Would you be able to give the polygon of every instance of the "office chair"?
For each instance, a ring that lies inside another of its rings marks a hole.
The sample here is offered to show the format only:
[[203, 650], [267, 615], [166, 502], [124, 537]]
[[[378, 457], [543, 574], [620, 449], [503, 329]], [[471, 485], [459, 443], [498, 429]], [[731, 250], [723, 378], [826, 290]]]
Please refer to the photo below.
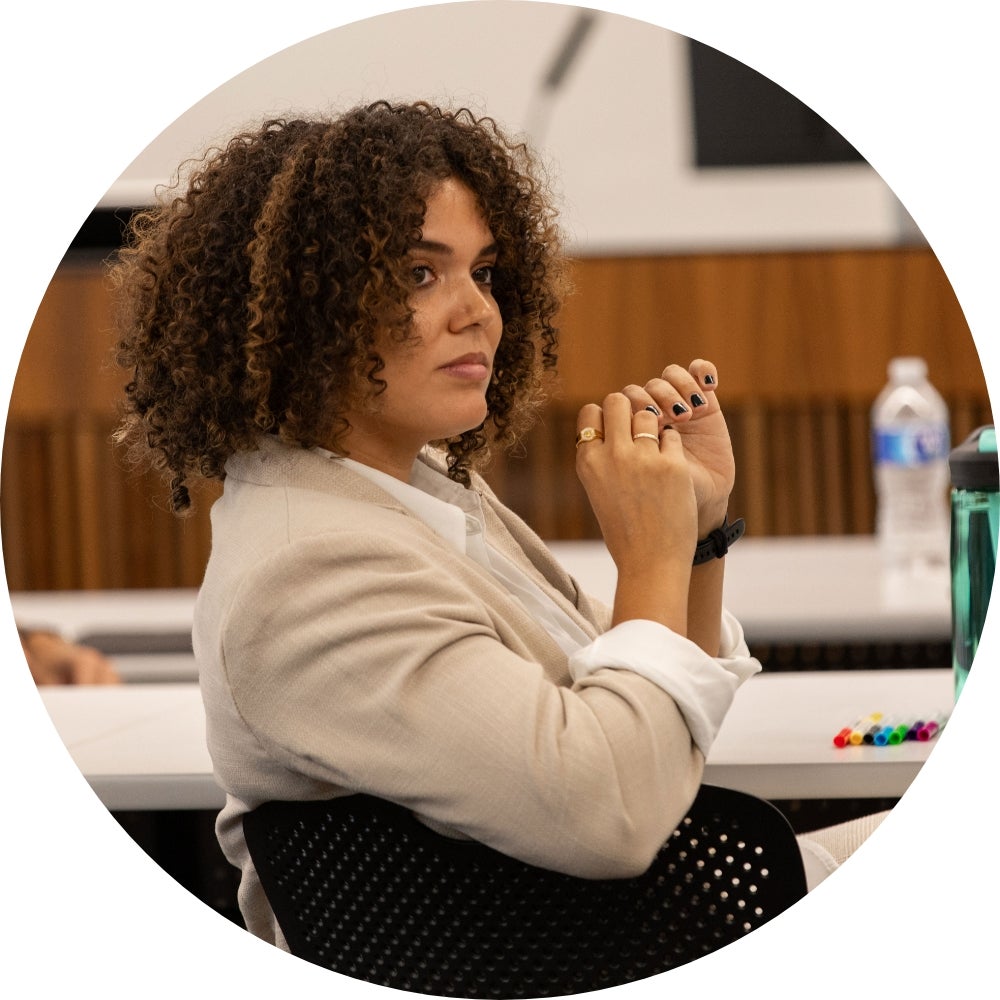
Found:
[[805, 894], [805, 876], [794, 833], [783, 816], [767, 802], [739, 792], [703, 785], [688, 814], [642, 876], [620, 880], [588, 880], [534, 867], [475, 842], [452, 839], [433, 832], [399, 806], [361, 794], [318, 802], [270, 802], [245, 815], [243, 823], [247, 845], [265, 892], [293, 955], [358, 980], [418, 993], [471, 998], [546, 997], [585, 992], [635, 981], [685, 964], [742, 937], [790, 906]]

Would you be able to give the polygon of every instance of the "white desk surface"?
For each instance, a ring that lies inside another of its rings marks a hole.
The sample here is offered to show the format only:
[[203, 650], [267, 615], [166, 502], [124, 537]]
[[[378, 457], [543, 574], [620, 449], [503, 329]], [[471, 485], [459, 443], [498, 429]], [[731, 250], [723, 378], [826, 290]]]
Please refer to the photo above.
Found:
[[146, 683], [174, 683], [197, 682], [198, 676], [197, 663], [191, 653], [156, 653], [146, 655], [140, 654], [115, 655], [111, 657], [120, 678], [125, 684]]
[[192, 589], [135, 589], [98, 591], [29, 591], [13, 592], [10, 596], [15, 620], [21, 627], [54, 628], [68, 639], [79, 639], [95, 633], [131, 635], [148, 633], [190, 635], [196, 591]]
[[[950, 580], [947, 567], [903, 580], [883, 572], [875, 539], [870, 536], [825, 536], [817, 537], [744, 538], [731, 548], [726, 560], [724, 603], [741, 620], [749, 640], [763, 642], [901, 640], [949, 640], [951, 627]], [[570, 570], [585, 591], [609, 603], [613, 598], [617, 570], [602, 543], [580, 542], [552, 542], [549, 547]]]
[[76, 764], [104, 804], [111, 810], [216, 809], [222, 806], [225, 797], [212, 778], [212, 767], [205, 741], [205, 719], [199, 686], [193, 683], [147, 684], [137, 685], [39, 688], [40, 694], [58, 732]]
[[[882, 573], [874, 538], [865, 536], [744, 539], [734, 546], [727, 559], [725, 595], [726, 605], [739, 617], [751, 642], [922, 640], [948, 641], [950, 634], [950, 592], [947, 571], [901, 584]], [[57, 627], [68, 638], [83, 638], [92, 633], [169, 634], [189, 638], [195, 597], [193, 589], [89, 592], [22, 592], [11, 595], [15, 618], [20, 625]], [[613, 597], [617, 570], [601, 542], [553, 542], [550, 547], [586, 591], [610, 604]], [[128, 679], [162, 679], [158, 674], [140, 678], [136, 662], [125, 667], [136, 674]]]
[[710, 753], [705, 773], [706, 782], [744, 790], [769, 799], [899, 797], [907, 789], [936, 742], [909, 742], [887, 747], [866, 746], [835, 748], [832, 737], [867, 714], [879, 711], [910, 721], [949, 714], [954, 704], [954, 681], [951, 669], [883, 669], [834, 671], [761, 673], [741, 686]]
[[[831, 738], [844, 726], [873, 711], [925, 714], [950, 711], [953, 701], [951, 671], [925, 669], [761, 674], [742, 686], [710, 756], [703, 780], [773, 799], [804, 798], [899, 797], [908, 787], [937, 741], [885, 747], [834, 748]], [[197, 684], [176, 683], [39, 689], [44, 703], [78, 767], [109, 810], [212, 809], [222, 806], [224, 796], [214, 783], [205, 741], [203, 708]]]

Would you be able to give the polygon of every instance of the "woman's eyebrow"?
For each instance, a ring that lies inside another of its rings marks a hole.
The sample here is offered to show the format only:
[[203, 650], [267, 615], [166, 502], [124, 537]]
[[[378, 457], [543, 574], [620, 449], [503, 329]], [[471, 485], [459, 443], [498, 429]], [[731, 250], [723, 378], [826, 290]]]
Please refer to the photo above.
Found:
[[[420, 239], [411, 244], [409, 252], [420, 251], [435, 253], [446, 256], [454, 256], [454, 248], [447, 244], [432, 240], [426, 240]], [[482, 248], [476, 256], [478, 257], [489, 256], [498, 253], [499, 248], [498, 243], [494, 242]]]

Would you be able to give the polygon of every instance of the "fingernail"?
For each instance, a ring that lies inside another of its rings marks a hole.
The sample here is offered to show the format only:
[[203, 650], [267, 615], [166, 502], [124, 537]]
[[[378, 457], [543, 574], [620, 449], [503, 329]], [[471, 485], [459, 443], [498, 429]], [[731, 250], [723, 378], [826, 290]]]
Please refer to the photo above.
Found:
[[716, 384], [716, 379], [714, 375], [710, 374], [706, 374], [703, 380], [706, 385], [712, 385]]
[[705, 404], [705, 400], [700, 394], [696, 393], [691, 396], [692, 405], [695, 407], [699, 407]]
[[652, 405], [647, 405], [644, 409], [649, 412], [658, 417], [661, 415], [661, 411], [654, 405], [650, 404]]
[[687, 412], [688, 412], [688, 407], [682, 403], [675, 403], [672, 407], [672, 411], [675, 416], [679, 416]]

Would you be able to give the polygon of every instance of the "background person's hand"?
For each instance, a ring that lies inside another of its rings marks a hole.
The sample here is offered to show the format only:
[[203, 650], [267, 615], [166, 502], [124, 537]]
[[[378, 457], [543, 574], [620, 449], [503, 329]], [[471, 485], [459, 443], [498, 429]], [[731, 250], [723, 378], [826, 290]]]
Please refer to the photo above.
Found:
[[118, 684], [120, 679], [111, 661], [95, 648], [66, 641], [55, 633], [42, 630], [25, 630], [20, 632], [22, 647], [33, 679], [37, 685]]

